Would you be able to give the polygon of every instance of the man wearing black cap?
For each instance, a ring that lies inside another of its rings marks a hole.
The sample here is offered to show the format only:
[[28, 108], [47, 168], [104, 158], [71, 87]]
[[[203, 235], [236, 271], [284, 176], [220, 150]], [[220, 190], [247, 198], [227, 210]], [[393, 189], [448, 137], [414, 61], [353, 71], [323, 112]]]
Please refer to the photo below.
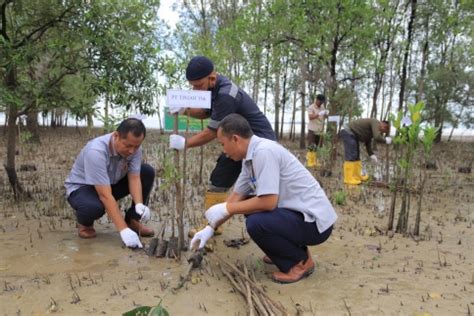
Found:
[[[174, 134], [170, 139], [170, 147], [180, 150], [204, 145], [217, 138], [217, 130], [219, 123], [223, 118], [232, 113], [238, 113], [246, 119], [255, 135], [272, 140], [276, 140], [275, 134], [268, 120], [248, 94], [226, 77], [216, 73], [213, 62], [205, 56], [196, 56], [191, 59], [186, 69], [186, 77], [194, 90], [211, 91], [211, 109], [185, 109], [184, 114], [200, 119], [210, 118], [207, 128], [187, 139]], [[233, 186], [241, 171], [241, 161], [234, 161], [222, 153], [219, 157], [216, 165], [210, 176], [210, 185], [205, 198], [205, 208], [225, 201], [228, 189]]]

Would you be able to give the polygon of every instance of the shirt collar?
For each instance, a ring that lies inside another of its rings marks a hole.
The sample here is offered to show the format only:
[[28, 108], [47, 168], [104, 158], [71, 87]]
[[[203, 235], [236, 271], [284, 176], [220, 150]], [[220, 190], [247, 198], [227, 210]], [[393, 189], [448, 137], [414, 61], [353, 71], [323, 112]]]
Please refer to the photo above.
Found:
[[259, 143], [263, 141], [263, 139], [255, 135], [253, 135], [250, 140], [249, 145], [247, 150], [247, 154], [245, 158], [245, 161], [249, 161], [253, 160], [254, 153], [256, 148]]
[[120, 155], [116, 152], [114, 145], [114, 142], [113, 133], [110, 133], [108, 145], [108, 152], [111, 157], [118, 156]]

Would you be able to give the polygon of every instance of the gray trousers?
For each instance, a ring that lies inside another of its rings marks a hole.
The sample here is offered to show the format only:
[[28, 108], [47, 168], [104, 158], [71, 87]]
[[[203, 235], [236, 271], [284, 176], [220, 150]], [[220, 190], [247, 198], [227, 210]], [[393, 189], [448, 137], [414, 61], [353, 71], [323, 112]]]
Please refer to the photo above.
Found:
[[357, 137], [349, 130], [343, 129], [339, 132], [339, 136], [343, 139], [345, 157], [345, 161], [359, 161], [360, 159], [359, 140], [358, 142]]

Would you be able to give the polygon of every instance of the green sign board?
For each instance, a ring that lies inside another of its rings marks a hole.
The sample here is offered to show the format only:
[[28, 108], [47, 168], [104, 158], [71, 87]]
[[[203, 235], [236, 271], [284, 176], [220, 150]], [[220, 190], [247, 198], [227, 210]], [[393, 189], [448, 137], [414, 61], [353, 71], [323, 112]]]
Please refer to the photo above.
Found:
[[[181, 131], [186, 131], [186, 130], [194, 132], [198, 132], [207, 127], [209, 119], [202, 120], [193, 118], [183, 115], [178, 115], [178, 130]], [[167, 106], [164, 110], [165, 114], [164, 127], [166, 131], [172, 132], [174, 129], [174, 115], [169, 114]]]

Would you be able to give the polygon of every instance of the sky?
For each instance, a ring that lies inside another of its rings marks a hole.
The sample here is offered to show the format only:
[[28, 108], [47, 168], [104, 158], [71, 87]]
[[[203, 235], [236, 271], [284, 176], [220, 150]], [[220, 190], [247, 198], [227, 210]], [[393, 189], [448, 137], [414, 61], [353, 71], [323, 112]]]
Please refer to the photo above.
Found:
[[174, 27], [176, 23], [179, 18], [179, 14], [176, 12], [172, 10], [172, 5], [176, 3], [178, 1], [174, 0], [162, 0], [160, 4], [160, 7], [158, 12], [158, 16], [163, 19], [166, 23], [172, 27]]

